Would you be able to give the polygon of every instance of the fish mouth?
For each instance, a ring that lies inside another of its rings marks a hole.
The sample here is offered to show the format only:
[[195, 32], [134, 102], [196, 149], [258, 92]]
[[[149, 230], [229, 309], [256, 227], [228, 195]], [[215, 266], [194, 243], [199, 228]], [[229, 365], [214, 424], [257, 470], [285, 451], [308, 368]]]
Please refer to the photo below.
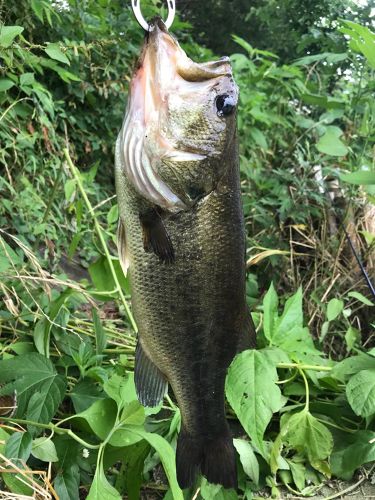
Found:
[[158, 163], [167, 160], [182, 162], [201, 161], [207, 157], [207, 150], [192, 149], [182, 150], [177, 144], [173, 144], [167, 139], [168, 134], [161, 124], [167, 123], [168, 109], [168, 100], [170, 95], [183, 95], [185, 99], [206, 100], [208, 94], [217, 83], [218, 78], [225, 76], [232, 77], [229, 58], [223, 58], [217, 61], [199, 64], [192, 61], [180, 46], [175, 38], [171, 35], [160, 17], [155, 17], [150, 24], [150, 30], [146, 35], [144, 44], [131, 85], [127, 113], [123, 127], [121, 141], [126, 173], [140, 194], [161, 207], [173, 212], [177, 212], [186, 209], [186, 205], [164, 182], [158, 175]]

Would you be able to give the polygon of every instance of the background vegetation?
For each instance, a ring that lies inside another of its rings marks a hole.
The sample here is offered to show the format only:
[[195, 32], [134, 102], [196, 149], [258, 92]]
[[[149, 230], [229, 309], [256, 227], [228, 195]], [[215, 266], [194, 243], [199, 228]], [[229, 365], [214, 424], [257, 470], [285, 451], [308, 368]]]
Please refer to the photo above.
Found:
[[[136, 400], [132, 376], [136, 330], [129, 305], [129, 287], [116, 258], [115, 235], [118, 215], [113, 180], [113, 147], [124, 113], [128, 84], [143, 35], [134, 20], [127, 1], [52, 1], [0, 2], [0, 171], [0, 407], [0, 460], [2, 489], [18, 494], [61, 499], [186, 498], [210, 499], [255, 498], [261, 489], [278, 498], [281, 486], [300, 496], [314, 494], [330, 477], [363, 481], [370, 472], [362, 466], [375, 460], [375, 386], [374, 301], [345, 235], [345, 228], [370, 277], [374, 278], [375, 217], [374, 118], [375, 35], [371, 31], [370, 8], [349, 2], [253, 1], [206, 2], [181, 2], [181, 17], [172, 28], [190, 56], [200, 61], [230, 51], [241, 94], [239, 117], [242, 187], [248, 239], [248, 298], [258, 330], [258, 351], [241, 353], [231, 366], [227, 380], [228, 415], [234, 432], [239, 466], [239, 494], [200, 481], [192, 491], [182, 493], [176, 484], [173, 449], [180, 420], [178, 409], [169, 397], [160, 408], [144, 410]], [[151, 1], [147, 16], [159, 10]]]

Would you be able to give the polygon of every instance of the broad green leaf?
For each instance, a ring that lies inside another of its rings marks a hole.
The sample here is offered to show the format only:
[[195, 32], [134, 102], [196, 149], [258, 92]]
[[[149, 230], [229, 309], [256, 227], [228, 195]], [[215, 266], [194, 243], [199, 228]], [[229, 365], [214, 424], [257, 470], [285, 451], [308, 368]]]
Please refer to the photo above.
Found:
[[26, 86], [30, 85], [34, 83], [35, 79], [34, 73], [30, 72], [26, 72], [28, 73], [23, 73], [20, 77], [20, 85], [22, 86]]
[[328, 321], [332, 321], [336, 319], [343, 310], [344, 306], [344, 302], [341, 300], [334, 298], [329, 301], [329, 302], [327, 306], [327, 317]]
[[147, 432], [141, 428], [132, 431], [147, 441], [158, 453], [168, 479], [170, 487], [172, 491], [174, 500], [184, 500], [182, 492], [177, 483], [175, 463], [175, 453], [169, 443], [160, 435]]
[[24, 28], [20, 26], [6, 26], [2, 25], [1, 27], [0, 25], [0, 46], [1, 46], [5, 48], [10, 47], [16, 37], [21, 34], [24, 30]]
[[234, 439], [233, 442], [236, 449], [240, 457], [241, 463], [245, 472], [256, 485], [259, 481], [259, 464], [252, 447], [250, 443], [243, 439]]
[[134, 373], [128, 373], [126, 377], [122, 377], [118, 375], [113, 375], [103, 386], [106, 393], [114, 400], [115, 400], [119, 409], [123, 408], [125, 405], [135, 401], [138, 401], [135, 388], [134, 379]]
[[219, 484], [210, 484], [203, 476], [200, 488], [200, 495], [203, 500], [238, 500], [238, 496], [236, 492], [232, 489], [225, 489]]
[[271, 284], [263, 300], [263, 312], [264, 310], [263, 323], [264, 333], [267, 339], [272, 342], [272, 338], [274, 333], [276, 323], [278, 319], [278, 297], [273, 285], [273, 281]]
[[[45, 392], [39, 391], [34, 393], [31, 397], [27, 408], [26, 417], [28, 420], [42, 423], [49, 423], [52, 419], [64, 395], [64, 391], [55, 390]], [[29, 425], [29, 431], [34, 435], [36, 428]]]
[[7, 78], [0, 78], [0, 92], [4, 92], [8, 90], [14, 86], [15, 85], [14, 81], [11, 80]]
[[115, 450], [121, 452], [119, 458], [114, 455], [110, 449], [110, 447], [106, 447], [104, 455], [104, 467], [107, 468], [120, 459], [122, 462], [122, 466], [121, 471], [116, 480], [115, 487], [122, 493], [126, 492], [129, 500], [138, 500], [140, 497], [140, 489], [144, 480], [143, 478], [144, 462], [150, 450], [150, 445], [144, 440], [142, 440], [133, 445], [134, 446]]
[[105, 476], [102, 463], [97, 466], [93, 481], [88, 495], [86, 500], [121, 500], [121, 496], [117, 490], [112, 486], [110, 484]]
[[64, 435], [61, 435], [54, 438], [55, 445], [59, 461], [57, 465], [58, 471], [54, 481], [54, 487], [59, 497], [59, 500], [79, 500], [79, 495], [80, 473], [78, 463], [79, 458], [80, 445], [68, 436]]
[[375, 414], [375, 369], [373, 370], [363, 370], [354, 375], [349, 381], [346, 387], [346, 393], [349, 403], [356, 415], [364, 417], [368, 417]]
[[268, 147], [267, 141], [265, 136], [261, 130], [253, 126], [250, 130], [250, 134], [257, 145], [261, 147], [263, 149], [267, 151]]
[[306, 468], [304, 464], [304, 463], [299, 462], [295, 462], [291, 460], [287, 460], [288, 464], [289, 464], [291, 473], [293, 478], [293, 480], [297, 487], [300, 491], [304, 489], [305, 485], [305, 481], [306, 477], [305, 478]]
[[[112, 276], [108, 263], [107, 259], [102, 255], [98, 260], [89, 266], [88, 270], [93, 283], [97, 291], [112, 291], [115, 287], [115, 283]], [[126, 293], [130, 293], [129, 283], [127, 278], [124, 275], [120, 264], [118, 259], [113, 258], [112, 262], [116, 272], [117, 277], [120, 283], [121, 287]]]
[[102, 354], [104, 349], [105, 349], [107, 342], [106, 335], [102, 324], [97, 312], [95, 308], [92, 309], [93, 323], [94, 328], [96, 343], [96, 354], [100, 355], [101, 354]]
[[362, 53], [366, 58], [370, 66], [375, 70], [375, 34], [368, 28], [357, 23], [350, 21], [344, 20], [343, 23], [346, 28], [341, 28], [340, 31], [345, 34], [350, 36], [352, 39], [350, 45], [350, 47], [357, 51]]
[[308, 459], [312, 466], [318, 469], [319, 462], [330, 456], [333, 446], [333, 441], [332, 436], [326, 426], [321, 423], [312, 415], [308, 411], [303, 411], [292, 415], [288, 420], [285, 426], [281, 431], [283, 441], [300, 453], [304, 454]]
[[84, 379], [76, 384], [73, 388], [69, 395], [72, 400], [74, 407], [76, 413], [80, 413], [88, 409], [94, 402], [105, 398], [105, 395], [102, 390], [100, 390], [98, 386], [88, 379]]
[[229, 368], [226, 383], [226, 394], [229, 402], [247, 433], [251, 438], [255, 445], [261, 452], [264, 456], [263, 438], [264, 432], [272, 417], [273, 413], [279, 411], [285, 403], [285, 401], [281, 393], [279, 386], [275, 383], [278, 379], [276, 368], [272, 361], [261, 351], [249, 350], [243, 352], [236, 357]]
[[363, 370], [375, 370], [375, 359], [371, 356], [365, 353], [361, 353], [356, 356], [352, 356], [340, 362], [335, 365], [332, 371], [332, 375], [339, 380], [343, 382], [350, 378], [355, 374]]
[[14, 432], [8, 439], [6, 443], [4, 452], [6, 457], [12, 460], [18, 459], [26, 462], [30, 456], [32, 445], [32, 439], [31, 435], [27, 432]]
[[83, 418], [89, 424], [91, 428], [98, 437], [103, 440], [107, 437], [109, 433], [113, 428], [115, 424], [117, 412], [116, 403], [110, 399], [103, 399], [96, 401], [85, 411], [75, 415], [75, 418]]
[[117, 222], [117, 221], [119, 217], [119, 213], [118, 204], [116, 204], [112, 206], [107, 215], [107, 222], [109, 225], [114, 223]]
[[324, 60], [328, 63], [332, 63], [332, 64], [340, 62], [344, 60], [348, 57], [348, 53], [336, 53], [324, 52], [324, 53], [306, 56], [295, 61], [293, 65], [309, 65], [316, 62]]
[[[37, 353], [30, 353], [12, 358], [0, 361], [0, 382], [9, 382], [6, 386], [1, 389], [1, 394], [10, 393], [14, 388], [17, 392], [17, 399], [18, 407], [16, 412], [16, 416], [20, 417], [25, 415], [29, 411], [34, 415], [38, 414], [40, 419], [47, 418], [52, 418], [56, 411], [64, 396], [66, 387], [66, 382], [64, 378], [56, 372], [55, 368], [50, 360]], [[40, 407], [37, 411], [34, 409], [37, 401]]]
[[40, 437], [33, 440], [32, 445], [31, 454], [35, 457], [45, 462], [57, 462], [58, 458], [55, 446], [51, 439], [44, 437]]
[[31, 6], [35, 14], [42, 23], [43, 21], [43, 1], [41, 0], [31, 0]]
[[340, 137], [343, 133], [341, 129], [335, 126], [328, 126], [323, 136], [319, 140], [316, 146], [318, 150], [322, 153], [332, 156], [344, 156], [348, 153], [348, 149], [345, 144], [341, 141]]
[[344, 433], [337, 438], [338, 443], [333, 452], [331, 458], [331, 463], [332, 473], [337, 476], [349, 480], [357, 469], [363, 465], [370, 462], [375, 461], [375, 448], [374, 444], [375, 436], [375, 432], [368, 430], [360, 430], [352, 434]]
[[[28, 480], [27, 476], [20, 479], [18, 478], [19, 476], [13, 473], [8, 473], [2, 472], [1, 477], [10, 492], [21, 495], [25, 495], [32, 496], [33, 492], [32, 486], [27, 484]], [[8, 433], [2, 428], [0, 428], [0, 453], [5, 453], [4, 451], [6, 444], [10, 437]], [[16, 464], [19, 466], [22, 464], [18, 463]]]
[[302, 296], [302, 288], [300, 287], [296, 293], [287, 300], [285, 305], [284, 310], [281, 316], [277, 322], [276, 331], [277, 329], [277, 336], [282, 336], [287, 335], [292, 328], [297, 327], [302, 327], [303, 323]]
[[359, 330], [351, 326], [349, 326], [345, 334], [345, 340], [347, 345], [347, 349], [349, 353], [360, 339], [360, 334]]
[[74, 179], [69, 179], [65, 182], [64, 187], [65, 198], [67, 202], [71, 202], [72, 200], [73, 194], [75, 193], [76, 187], [76, 180]]
[[372, 307], [370, 306], [374, 306], [375, 304], [372, 302], [366, 297], [360, 293], [355, 291], [353, 291], [348, 293], [348, 296], [356, 299], [366, 305]]
[[307, 103], [315, 106], [319, 106], [323, 107], [327, 109], [336, 109], [344, 107], [344, 103], [342, 100], [325, 96], [314, 94], [305, 93], [301, 95], [302, 100]]
[[352, 184], [359, 185], [375, 185], [375, 171], [368, 171], [360, 170], [362, 171], [358, 171], [347, 174], [340, 174], [340, 178], [344, 181]]
[[79, 495], [80, 473], [78, 464], [73, 464], [68, 468], [63, 469], [63, 471], [59, 471], [55, 477], [54, 484], [54, 488], [59, 496], [59, 500], [79, 500], [80, 496]]
[[58, 43], [48, 43], [45, 49], [44, 49], [48, 56], [55, 60], [56, 60], [65, 64], [70, 64], [70, 62], [66, 55], [62, 52], [60, 47]]

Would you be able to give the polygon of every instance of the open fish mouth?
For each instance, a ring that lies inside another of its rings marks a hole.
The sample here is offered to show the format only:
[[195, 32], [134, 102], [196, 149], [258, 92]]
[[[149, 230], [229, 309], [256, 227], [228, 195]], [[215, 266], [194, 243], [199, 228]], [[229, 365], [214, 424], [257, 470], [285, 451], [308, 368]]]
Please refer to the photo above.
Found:
[[208, 97], [219, 83], [221, 77], [233, 78], [229, 58], [223, 58], [217, 61], [200, 64], [193, 62], [170, 34], [160, 18], [156, 18], [151, 22], [152, 30], [147, 34], [142, 52], [131, 85], [127, 112], [120, 136], [120, 153], [123, 157], [127, 177], [138, 192], [152, 203], [171, 212], [178, 212], [187, 208], [185, 203], [167, 184], [158, 174], [160, 164], [164, 161], [179, 162], [193, 162], [202, 161], [215, 153], [214, 140], [211, 147], [191, 143], [184, 144], [185, 127], [178, 114], [173, 118], [171, 108], [186, 107], [188, 103], [201, 103], [201, 106], [211, 106]]

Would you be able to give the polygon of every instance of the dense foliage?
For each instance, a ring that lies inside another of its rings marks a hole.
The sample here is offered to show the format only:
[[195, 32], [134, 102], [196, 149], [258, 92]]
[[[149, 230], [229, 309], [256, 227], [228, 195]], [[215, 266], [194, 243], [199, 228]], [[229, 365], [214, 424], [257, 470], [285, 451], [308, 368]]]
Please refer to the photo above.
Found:
[[[278, 50], [274, 35], [267, 35], [283, 17], [273, 20], [265, 5], [253, 6], [250, 22], [267, 27], [257, 48], [234, 35], [232, 63], [241, 92], [239, 126], [243, 198], [248, 238], [248, 298], [258, 330], [258, 350], [241, 353], [233, 362], [226, 381], [227, 413], [234, 430], [239, 469], [239, 494], [201, 480], [193, 491], [181, 493], [176, 481], [173, 451], [180, 422], [179, 410], [169, 396], [158, 409], [144, 409], [136, 400], [132, 372], [134, 364], [135, 328], [129, 303], [130, 290], [116, 257], [115, 236], [118, 215], [113, 182], [113, 145], [122, 120], [129, 78], [143, 37], [125, 1], [56, 2], [34, 0], [7, 5], [0, 30], [0, 299], [1, 358], [0, 363], [0, 457], [2, 489], [25, 495], [34, 493], [46, 499], [57, 495], [61, 500], [139, 498], [191, 499], [199, 487], [198, 499], [253, 498], [261, 488], [278, 498], [283, 487], [298, 495], [313, 495], [330, 476], [350, 480], [363, 465], [375, 460], [375, 386], [374, 303], [345, 236], [344, 226], [370, 276], [374, 276], [375, 216], [375, 169], [373, 164], [375, 36], [365, 24], [366, 8], [362, 13], [363, 25], [348, 20], [345, 2], [329, 2], [330, 35], [322, 42], [303, 42], [319, 30], [325, 3], [297, 30], [286, 27], [282, 37], [289, 43], [288, 56]], [[193, 41], [192, 29], [210, 39], [208, 28], [189, 16], [197, 28], [177, 20], [173, 28], [191, 56], [200, 61], [213, 55]], [[294, 1], [277, 2], [282, 11], [296, 13]], [[156, 1], [147, 14], [157, 10]]]

